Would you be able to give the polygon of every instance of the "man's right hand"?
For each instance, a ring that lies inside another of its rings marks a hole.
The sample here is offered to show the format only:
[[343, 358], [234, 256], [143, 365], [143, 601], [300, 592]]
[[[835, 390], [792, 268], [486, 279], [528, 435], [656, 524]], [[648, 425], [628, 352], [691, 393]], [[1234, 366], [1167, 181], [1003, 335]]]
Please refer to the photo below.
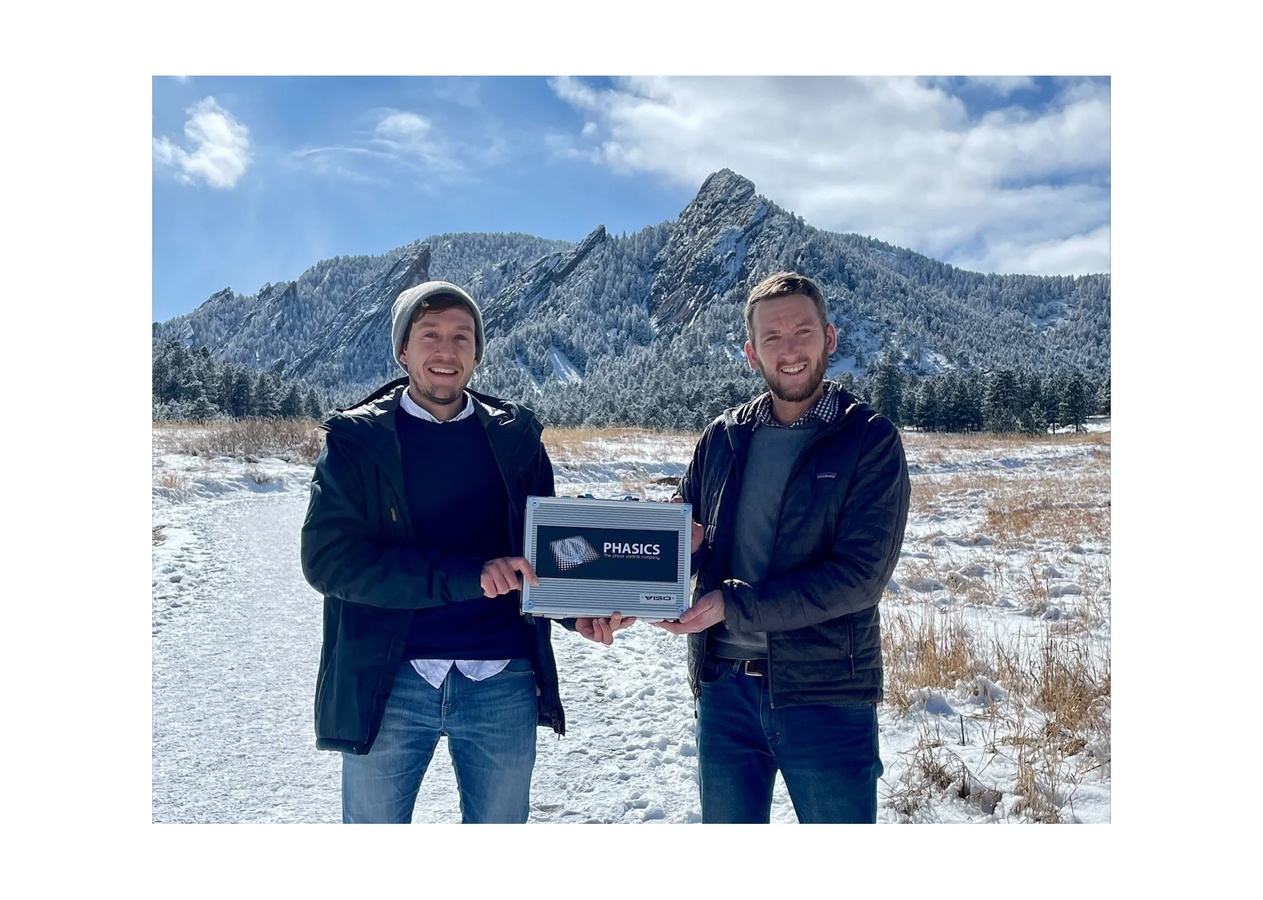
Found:
[[637, 618], [630, 616], [625, 618], [615, 611], [609, 618], [589, 617], [580, 617], [576, 619], [576, 631], [584, 637], [590, 640], [608, 645], [612, 645], [614, 638], [614, 632], [635, 623]]
[[490, 599], [522, 588], [522, 582], [518, 572], [527, 579], [532, 586], [538, 585], [538, 578], [532, 566], [524, 556], [494, 558], [484, 563], [480, 578], [480, 584], [485, 596]]
[[686, 634], [697, 633], [725, 620], [725, 601], [722, 589], [717, 589], [709, 592], [701, 597], [674, 622], [667, 620], [651, 623], [674, 634]]

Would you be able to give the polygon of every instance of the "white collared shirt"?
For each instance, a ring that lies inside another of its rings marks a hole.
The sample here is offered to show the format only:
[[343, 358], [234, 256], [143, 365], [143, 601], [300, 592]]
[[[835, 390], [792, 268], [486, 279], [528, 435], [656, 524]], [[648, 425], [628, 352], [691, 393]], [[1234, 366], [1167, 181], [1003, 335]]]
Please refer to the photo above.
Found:
[[461, 660], [439, 659], [414, 659], [410, 661], [416, 672], [434, 688], [440, 688], [450, 668], [455, 665], [460, 672], [473, 681], [480, 681], [495, 675], [507, 667], [509, 660]]
[[[471, 680], [480, 681], [498, 674], [507, 666], [510, 660], [463, 660], [441, 659], [414, 659], [410, 661], [416, 672], [431, 685], [435, 688], [440, 688], [447, 674], [453, 665], [463, 674]], [[401, 399], [401, 407], [410, 414], [427, 421], [440, 424], [454, 423], [474, 414], [474, 400], [469, 393], [465, 391], [465, 406], [459, 414], [448, 420], [439, 420], [413, 400], [405, 390]]]
[[441, 424], [452, 423], [465, 419], [474, 413], [474, 399], [468, 392], [464, 392], [465, 404], [461, 412], [449, 420], [439, 420], [428, 411], [414, 401], [406, 389], [401, 398], [401, 406], [405, 411], [414, 416], [430, 422]]

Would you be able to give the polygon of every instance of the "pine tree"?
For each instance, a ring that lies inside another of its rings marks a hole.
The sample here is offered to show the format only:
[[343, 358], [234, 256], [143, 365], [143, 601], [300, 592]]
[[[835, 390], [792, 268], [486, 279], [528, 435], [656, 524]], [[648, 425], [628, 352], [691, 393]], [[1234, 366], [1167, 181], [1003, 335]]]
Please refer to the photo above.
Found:
[[894, 425], [902, 424], [903, 387], [901, 374], [896, 365], [888, 358], [879, 365], [874, 379], [872, 407], [880, 414], [889, 419]]
[[1076, 433], [1084, 430], [1088, 411], [1087, 391], [1083, 376], [1077, 371], [1063, 379], [1061, 394], [1059, 398], [1058, 417], [1062, 424], [1072, 426]]
[[297, 384], [291, 383], [279, 405], [279, 414], [282, 419], [297, 419], [303, 417], [303, 402]]
[[152, 378], [152, 396], [155, 409], [165, 400], [170, 398], [164, 397], [164, 390], [171, 378], [170, 354], [168, 348], [171, 344], [176, 343], [175, 339], [169, 339], [165, 342], [156, 346], [153, 353]]
[[250, 373], [244, 367], [240, 367], [234, 373], [231, 387], [228, 394], [228, 413], [234, 418], [243, 419], [251, 415], [251, 395], [252, 391]]
[[324, 409], [316, 393], [315, 389], [309, 389], [306, 399], [305, 406], [305, 414], [307, 417], [318, 421], [324, 418]]
[[216, 387], [213, 391], [208, 391], [208, 397], [211, 397], [222, 412], [229, 416], [238, 417], [233, 411], [234, 405], [232, 398], [233, 392], [236, 386], [237, 369], [232, 366], [224, 366], [219, 371]]
[[1042, 402], [1035, 402], [1026, 412], [1023, 423], [1026, 431], [1035, 434], [1042, 434], [1047, 432], [1049, 427], [1048, 417], [1043, 406]]
[[983, 427], [984, 420], [983, 413], [983, 390], [980, 372], [974, 371], [968, 371], [962, 374], [960, 382], [960, 392], [958, 397], [960, 422], [957, 430], [980, 431]]
[[189, 418], [195, 422], [205, 422], [217, 417], [219, 411], [215, 405], [203, 394], [193, 401], [192, 405], [189, 412]]
[[255, 379], [252, 387], [250, 408], [252, 416], [260, 418], [277, 418], [280, 414], [280, 400], [275, 379], [270, 373], [260, 372]]
[[1036, 372], [1019, 372], [1017, 376], [1018, 390], [1019, 426], [1022, 431], [1029, 433], [1041, 433], [1046, 430], [1047, 425], [1043, 407], [1041, 380]]
[[942, 417], [938, 392], [938, 387], [934, 379], [923, 379], [920, 389], [916, 417], [913, 423], [920, 429], [924, 431], [937, 431], [941, 425]]
[[988, 379], [983, 405], [983, 420], [987, 430], [997, 432], [1016, 432], [1021, 427], [1019, 394], [1016, 376], [1012, 369], [1001, 369], [991, 373]]

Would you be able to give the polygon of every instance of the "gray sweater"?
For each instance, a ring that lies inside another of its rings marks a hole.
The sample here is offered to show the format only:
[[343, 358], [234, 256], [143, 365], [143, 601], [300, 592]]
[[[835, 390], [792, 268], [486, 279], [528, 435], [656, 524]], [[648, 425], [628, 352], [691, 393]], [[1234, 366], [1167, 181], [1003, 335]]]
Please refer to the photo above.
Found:
[[[758, 427], [752, 432], [737, 510], [732, 560], [732, 578], [755, 585], [768, 573], [781, 502], [789, 474], [801, 451], [817, 432], [817, 423], [810, 423], [793, 429], [770, 426]], [[729, 659], [767, 659], [767, 632], [734, 630], [722, 622], [709, 629], [710, 650], [718, 657]]]

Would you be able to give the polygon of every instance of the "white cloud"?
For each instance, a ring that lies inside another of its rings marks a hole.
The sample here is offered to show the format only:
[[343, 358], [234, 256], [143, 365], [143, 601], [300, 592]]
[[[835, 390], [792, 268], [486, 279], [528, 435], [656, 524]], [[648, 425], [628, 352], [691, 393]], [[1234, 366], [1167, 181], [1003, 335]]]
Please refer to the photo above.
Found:
[[419, 166], [431, 174], [455, 174], [465, 168], [456, 151], [441, 135], [437, 134], [433, 124], [427, 118], [412, 112], [387, 110], [375, 126], [370, 144], [387, 156], [405, 164]]
[[[959, 265], [987, 260], [1010, 265], [1049, 267], [1092, 264], [1090, 270], [1064, 269], [1065, 274], [1108, 271], [1110, 93], [1108, 85], [1071, 80], [1055, 101], [1035, 109], [1020, 104], [1031, 101], [1031, 79], [791, 78], [700, 77], [622, 79], [602, 90], [578, 79], [553, 79], [554, 93], [584, 114], [585, 124], [557, 154], [589, 157], [616, 172], [654, 174], [685, 186], [696, 186], [711, 173], [725, 166], [753, 180], [760, 193], [821, 228], [869, 235]], [[997, 106], [980, 116], [952, 91], [961, 85], [983, 87]]]
[[423, 135], [431, 130], [430, 122], [417, 114], [404, 112], [390, 112], [376, 125], [376, 133], [384, 135]]
[[497, 165], [509, 157], [507, 141], [493, 133], [480, 133], [475, 140], [464, 132], [448, 129], [431, 118], [414, 112], [394, 109], [377, 109], [368, 113], [368, 125], [348, 144], [304, 149], [290, 154], [289, 161], [321, 175], [334, 175], [357, 182], [387, 183], [396, 177], [400, 168], [425, 175], [414, 183], [422, 190], [437, 190], [440, 186], [472, 178], [477, 169]]
[[385, 185], [389, 184], [389, 179], [373, 173], [372, 167], [363, 165], [361, 161], [369, 157], [382, 155], [366, 149], [337, 147], [323, 147], [294, 151], [287, 159], [287, 163], [305, 168], [321, 176], [335, 176], [355, 183]]
[[1102, 273], [1110, 271], [1111, 249], [1111, 228], [1107, 225], [1088, 233], [1072, 235], [1066, 238], [1027, 244], [1004, 241], [997, 241], [988, 246], [984, 256], [954, 260], [953, 264], [971, 271], [1041, 275]]
[[176, 169], [178, 178], [191, 184], [199, 179], [214, 188], [229, 189], [235, 186], [251, 162], [249, 130], [215, 102], [214, 97], [208, 96], [187, 111], [191, 116], [184, 126], [187, 148], [176, 145], [164, 136], [153, 140], [154, 159], [158, 163]]

